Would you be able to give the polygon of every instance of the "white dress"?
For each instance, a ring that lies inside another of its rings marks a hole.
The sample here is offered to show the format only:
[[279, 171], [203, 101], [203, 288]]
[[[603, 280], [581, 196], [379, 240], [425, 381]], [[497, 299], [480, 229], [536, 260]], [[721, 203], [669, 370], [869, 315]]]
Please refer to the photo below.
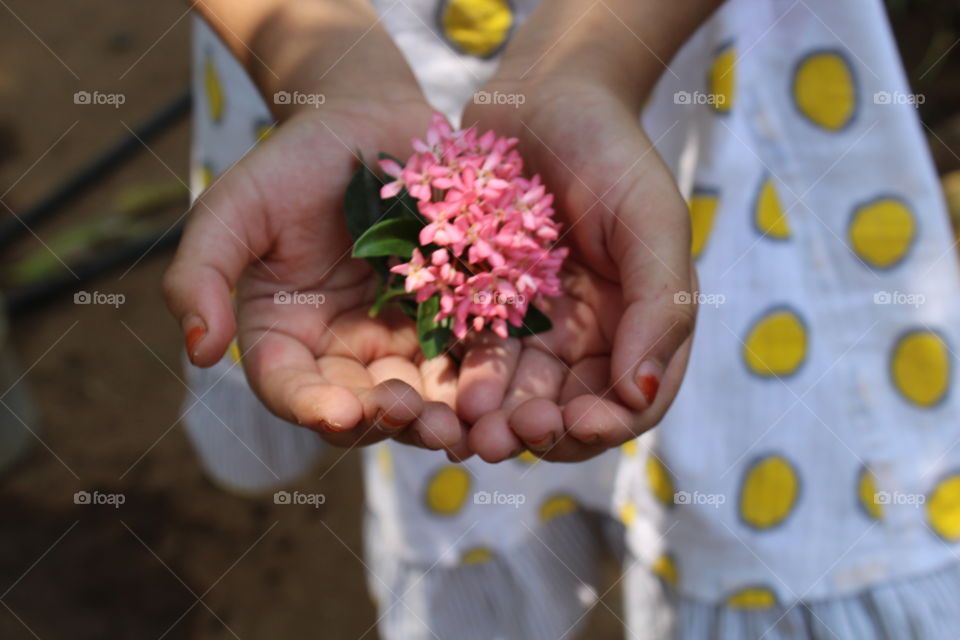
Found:
[[[619, 550], [617, 516], [626, 526], [625, 586], [628, 633], [637, 638], [960, 638], [960, 575], [955, 556], [960, 535], [960, 435], [953, 350], [960, 317], [956, 258], [936, 177], [880, 1], [730, 0], [671, 60], [644, 114], [645, 127], [689, 199], [701, 286], [699, 319], [690, 366], [677, 401], [659, 428], [620, 450], [579, 465], [532, 464], [530, 456], [493, 466], [476, 461], [451, 466], [442, 455], [385, 442], [365, 451], [368, 560], [384, 638], [570, 638], [595, 600], [599, 557]], [[516, 0], [385, 0], [375, 3], [434, 106], [456, 121], [461, 107], [492, 73], [499, 50], [535, 3]], [[212, 476], [241, 491], [269, 488], [305, 472], [321, 452], [318, 438], [265, 414], [229, 358], [209, 371], [191, 370], [194, 387], [220, 419], [194, 407], [187, 414], [188, 429]], [[194, 184], [197, 188], [240, 158], [271, 120], [242, 70], [203, 24], [196, 28]]]

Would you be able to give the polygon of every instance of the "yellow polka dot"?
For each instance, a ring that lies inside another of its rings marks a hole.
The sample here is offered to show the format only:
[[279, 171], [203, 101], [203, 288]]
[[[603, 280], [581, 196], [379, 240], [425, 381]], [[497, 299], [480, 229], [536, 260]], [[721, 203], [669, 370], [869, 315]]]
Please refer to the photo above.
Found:
[[626, 502], [621, 507], [619, 511], [619, 516], [621, 521], [625, 526], [630, 527], [635, 520], [637, 515], [636, 505], [632, 502]]
[[739, 505], [741, 516], [744, 522], [750, 526], [759, 529], [766, 529], [776, 526], [785, 520], [795, 505], [799, 492], [799, 480], [792, 466], [782, 456], [772, 455], [763, 458], [753, 463], [745, 476], [741, 490]]
[[647, 479], [651, 491], [658, 501], [667, 506], [672, 506], [674, 503], [674, 485], [669, 472], [661, 460], [651, 454], [647, 459], [646, 469]]
[[891, 366], [894, 385], [907, 400], [922, 407], [931, 407], [937, 404], [947, 392], [951, 375], [949, 354], [945, 344], [940, 337], [930, 331], [914, 331], [901, 337], [894, 350]]
[[668, 554], [664, 554], [657, 558], [651, 568], [652, 572], [663, 580], [668, 584], [675, 587], [679, 581], [678, 570], [674, 558]]
[[386, 443], [382, 443], [377, 446], [376, 457], [377, 465], [381, 474], [385, 478], [390, 478], [393, 474], [393, 461], [392, 454], [389, 447]]
[[848, 238], [851, 248], [859, 258], [872, 267], [881, 269], [893, 266], [905, 256], [911, 245], [916, 233], [916, 227], [913, 214], [903, 202], [895, 198], [882, 198], [858, 207], [854, 212], [848, 231]]
[[731, 46], [727, 46], [719, 51], [714, 57], [708, 73], [708, 88], [711, 98], [710, 104], [718, 113], [729, 113], [733, 107], [735, 92], [735, 70], [736, 56], [735, 49]]
[[442, 30], [448, 40], [465, 53], [479, 57], [487, 57], [495, 53], [505, 42], [513, 24], [513, 15], [508, 0], [448, 0], [442, 10], [440, 19]]
[[835, 52], [817, 52], [804, 58], [796, 68], [793, 80], [794, 99], [799, 110], [806, 118], [816, 125], [829, 130], [840, 130], [850, 122], [855, 114], [857, 97], [853, 72], [844, 57]]
[[868, 515], [875, 520], [882, 520], [884, 513], [883, 507], [881, 503], [878, 499], [878, 493], [875, 478], [872, 472], [865, 466], [860, 473], [858, 481], [858, 495], [860, 503], [863, 508]]
[[626, 441], [621, 447], [623, 454], [629, 457], [633, 457], [637, 454], [638, 446], [636, 439]]
[[232, 363], [237, 364], [241, 363], [242, 355], [240, 349], [236, 340], [232, 340], [228, 348], [228, 355]]
[[766, 237], [777, 240], [784, 240], [789, 238], [790, 232], [787, 216], [782, 206], [772, 179], [768, 178], [762, 183], [755, 206], [754, 219], [756, 229]]
[[703, 191], [694, 193], [690, 199], [689, 205], [691, 220], [691, 230], [692, 234], [691, 251], [693, 257], [698, 258], [703, 252], [713, 225], [719, 202], [715, 193]]
[[541, 522], [547, 522], [559, 516], [574, 512], [578, 507], [578, 503], [572, 496], [565, 494], [561, 494], [550, 497], [542, 504], [539, 513]]
[[215, 174], [211, 165], [204, 163], [198, 168], [198, 179], [201, 190], [209, 187], [215, 181]]
[[748, 587], [739, 590], [730, 595], [726, 601], [726, 606], [737, 609], [767, 609], [776, 606], [777, 602], [776, 596], [773, 591], [765, 587]]
[[264, 141], [272, 136], [276, 127], [274, 122], [258, 122], [255, 126], [254, 135], [255, 133], [256, 142], [259, 143]]
[[538, 462], [539, 458], [529, 450], [524, 450], [521, 454], [516, 457], [516, 460], [524, 464], [528, 465], [532, 465]]
[[952, 475], [938, 484], [927, 498], [927, 513], [930, 525], [937, 534], [946, 540], [952, 542], [960, 540], [960, 473]]
[[208, 111], [208, 115], [213, 122], [218, 122], [222, 119], [224, 108], [224, 101], [223, 92], [215, 65], [212, 58], [207, 57], [204, 67], [204, 81]]
[[466, 566], [481, 564], [490, 560], [493, 556], [492, 550], [487, 547], [480, 546], [465, 550], [461, 556], [461, 565]]
[[426, 494], [426, 503], [429, 510], [438, 515], [450, 516], [460, 511], [464, 504], [472, 481], [468, 473], [462, 466], [449, 465], [442, 468], [434, 474], [427, 485]]
[[748, 367], [755, 374], [766, 377], [790, 375], [796, 371], [805, 360], [807, 352], [807, 331], [798, 315], [790, 310], [780, 309], [769, 313], [759, 320], [751, 329], [744, 343], [743, 356]]

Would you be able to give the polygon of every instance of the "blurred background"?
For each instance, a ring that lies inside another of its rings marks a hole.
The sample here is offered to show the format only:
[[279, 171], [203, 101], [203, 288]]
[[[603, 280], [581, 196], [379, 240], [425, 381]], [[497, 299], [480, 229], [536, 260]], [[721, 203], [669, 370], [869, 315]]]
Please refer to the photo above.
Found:
[[[333, 452], [298, 489], [326, 494], [320, 508], [275, 506], [272, 496], [240, 497], [223, 492], [205, 479], [178, 422], [184, 387], [181, 370], [182, 337], [162, 303], [158, 285], [188, 205], [190, 16], [183, 2], [0, 0], [0, 277], [7, 305], [6, 322], [0, 324], [0, 466], [0, 639], [116, 638], [376, 638], [374, 613], [365, 589], [360, 538], [362, 493], [358, 454]], [[955, 220], [960, 216], [960, 40], [960, 5], [954, 0], [888, 0], [888, 5], [908, 74], [923, 103], [918, 106]], [[594, 610], [589, 638], [619, 638], [619, 593], [614, 587]], [[74, 94], [95, 91], [123, 96], [122, 104], [86, 104]], [[111, 504], [77, 504], [76, 492], [121, 496]], [[86, 305], [76, 292], [114, 297]]]

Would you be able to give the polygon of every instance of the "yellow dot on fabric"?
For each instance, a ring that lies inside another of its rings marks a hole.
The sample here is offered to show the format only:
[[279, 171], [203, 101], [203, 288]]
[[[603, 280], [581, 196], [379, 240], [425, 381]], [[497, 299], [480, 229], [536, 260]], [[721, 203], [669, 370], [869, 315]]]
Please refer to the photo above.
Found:
[[626, 441], [621, 447], [623, 454], [629, 457], [633, 457], [637, 454], [638, 446], [636, 439]]
[[794, 100], [801, 114], [814, 124], [828, 130], [835, 131], [844, 128], [852, 119], [855, 113], [857, 97], [853, 72], [845, 58], [836, 52], [827, 51], [814, 53], [805, 57], [797, 66], [793, 80]]
[[772, 179], [768, 178], [762, 182], [755, 206], [754, 223], [759, 232], [769, 239], [782, 240], [789, 238], [790, 234], [788, 221]]
[[208, 57], [204, 65], [204, 83], [209, 117], [214, 123], [218, 122], [222, 119], [224, 108], [224, 99], [223, 92], [217, 70], [212, 58]]
[[625, 502], [619, 510], [619, 516], [621, 521], [626, 527], [630, 527], [636, 519], [637, 513], [636, 505], [632, 502]]
[[708, 72], [708, 89], [711, 99], [709, 103], [713, 109], [720, 113], [729, 113], [733, 107], [735, 95], [735, 70], [736, 58], [735, 49], [731, 46], [724, 47], [714, 56]]
[[489, 561], [493, 556], [492, 550], [487, 547], [480, 546], [466, 550], [461, 557], [461, 565], [464, 566], [477, 565]]
[[199, 169], [199, 180], [201, 189], [206, 189], [214, 182], [215, 174], [212, 167], [208, 164], [203, 164]]
[[860, 503], [867, 514], [874, 520], [882, 520], [884, 513], [883, 507], [878, 499], [878, 495], [875, 478], [872, 472], [865, 466], [861, 471], [858, 480], [858, 485], [857, 490]]
[[380, 472], [384, 478], [388, 478], [392, 477], [393, 471], [393, 461], [392, 454], [389, 447], [386, 443], [382, 443], [377, 446], [376, 457], [376, 462]]
[[471, 483], [470, 476], [462, 466], [448, 465], [437, 471], [428, 482], [426, 493], [426, 503], [429, 510], [434, 514], [448, 516], [458, 513], [464, 505]]
[[679, 577], [677, 567], [674, 559], [670, 554], [665, 554], [658, 557], [651, 568], [652, 572], [663, 580], [668, 584], [675, 587], [679, 581]]
[[937, 485], [927, 498], [927, 514], [931, 528], [940, 536], [946, 540], [952, 542], [960, 540], [960, 474], [954, 474], [944, 480]]
[[232, 340], [228, 348], [228, 355], [232, 363], [237, 364], [241, 363], [242, 355], [240, 349], [236, 340]]
[[541, 506], [539, 512], [541, 522], [548, 522], [559, 516], [574, 512], [579, 507], [576, 499], [569, 495], [565, 494], [560, 494], [548, 498]]
[[787, 376], [795, 372], [803, 363], [807, 354], [807, 331], [798, 315], [793, 311], [782, 309], [768, 313], [754, 324], [745, 340], [743, 348], [743, 356], [750, 371], [760, 376], [768, 377], [777, 376]]
[[692, 236], [691, 241], [691, 253], [694, 258], [698, 258], [703, 252], [713, 225], [719, 202], [717, 195], [709, 192], [695, 192], [691, 197], [689, 203]]
[[776, 606], [777, 602], [776, 596], [771, 589], [764, 587], [749, 587], [739, 590], [730, 595], [726, 600], [726, 606], [737, 609], [768, 609]]
[[921, 407], [931, 407], [937, 404], [947, 392], [951, 375], [948, 349], [941, 338], [934, 333], [927, 331], [913, 331], [901, 337], [894, 350], [891, 365], [891, 373], [895, 387], [909, 401]]
[[754, 462], [749, 469], [743, 481], [739, 502], [740, 514], [745, 523], [756, 529], [766, 529], [776, 526], [785, 520], [795, 505], [799, 492], [799, 478], [789, 462], [779, 455], [771, 455]]
[[505, 43], [513, 23], [513, 14], [508, 0], [448, 0], [442, 10], [440, 20], [442, 30], [448, 40], [465, 53], [479, 57], [487, 57], [492, 55]]
[[515, 458], [522, 463], [528, 465], [532, 465], [539, 461], [539, 458], [529, 450], [525, 450]]
[[916, 233], [916, 224], [913, 214], [903, 202], [895, 198], [882, 198], [858, 207], [854, 213], [848, 231], [848, 239], [851, 247], [857, 256], [867, 264], [878, 269], [888, 268], [899, 262], [908, 252]]
[[661, 460], [654, 455], [650, 455], [647, 460], [646, 469], [647, 480], [651, 491], [658, 501], [667, 506], [672, 506], [674, 503], [674, 485], [669, 472]]

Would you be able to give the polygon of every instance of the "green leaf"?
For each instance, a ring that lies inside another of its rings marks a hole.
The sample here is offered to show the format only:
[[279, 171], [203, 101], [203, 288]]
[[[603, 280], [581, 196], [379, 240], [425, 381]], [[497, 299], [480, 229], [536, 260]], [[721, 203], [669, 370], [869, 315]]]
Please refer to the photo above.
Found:
[[385, 289], [380, 291], [376, 299], [368, 312], [369, 317], [373, 318], [377, 316], [384, 305], [388, 304], [393, 298], [406, 294], [405, 288], [401, 287]]
[[418, 220], [407, 218], [397, 218], [376, 223], [364, 232], [355, 242], [353, 249], [353, 257], [361, 258], [384, 257], [394, 256], [406, 259], [411, 257], [414, 249], [419, 246], [419, 233], [423, 226]]
[[380, 179], [364, 162], [361, 154], [361, 165], [352, 177], [348, 184], [344, 199], [344, 210], [348, 231], [355, 242], [360, 237], [382, 217], [380, 191], [382, 184]]
[[527, 312], [523, 319], [523, 323], [521, 327], [508, 326], [508, 335], [512, 337], [524, 337], [548, 331], [552, 328], [552, 323], [547, 315], [531, 304], [527, 307]]
[[435, 318], [440, 308], [440, 295], [436, 294], [419, 305], [417, 317], [417, 332], [421, 350], [427, 359], [435, 358], [444, 352], [453, 335], [451, 331], [436, 322]]

